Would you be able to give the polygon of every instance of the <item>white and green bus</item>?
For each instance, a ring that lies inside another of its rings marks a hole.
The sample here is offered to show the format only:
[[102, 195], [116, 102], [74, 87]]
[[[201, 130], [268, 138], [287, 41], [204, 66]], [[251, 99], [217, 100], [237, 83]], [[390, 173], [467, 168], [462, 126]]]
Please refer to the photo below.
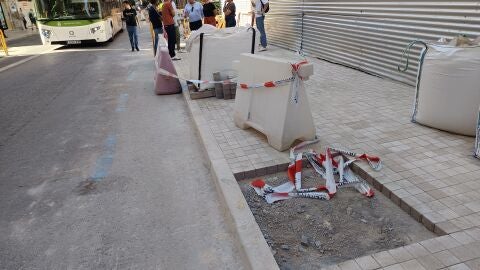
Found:
[[95, 43], [111, 41], [118, 32], [122, 31], [121, 8], [121, 0], [34, 0], [37, 18], [37, 23], [43, 44], [70, 44]]

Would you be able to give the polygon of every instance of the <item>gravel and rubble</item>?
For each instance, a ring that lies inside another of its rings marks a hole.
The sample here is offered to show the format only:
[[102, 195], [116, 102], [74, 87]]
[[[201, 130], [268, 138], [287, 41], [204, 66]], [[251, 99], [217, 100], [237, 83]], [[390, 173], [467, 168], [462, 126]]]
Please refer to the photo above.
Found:
[[[435, 235], [413, 219], [378, 191], [373, 198], [364, 197], [352, 188], [347, 188], [336, 194], [334, 199], [327, 201], [303, 198], [290, 199], [269, 204], [252, 189], [249, 184], [253, 179], [238, 182], [255, 218], [281, 269], [317, 269], [321, 266], [338, 263], [350, 259], [377, 252], [402, 246], [434, 237]], [[312, 187], [321, 183], [319, 177], [310, 169], [304, 169], [302, 183], [306, 187]], [[262, 177], [268, 185], [277, 186], [289, 180], [285, 172]]]

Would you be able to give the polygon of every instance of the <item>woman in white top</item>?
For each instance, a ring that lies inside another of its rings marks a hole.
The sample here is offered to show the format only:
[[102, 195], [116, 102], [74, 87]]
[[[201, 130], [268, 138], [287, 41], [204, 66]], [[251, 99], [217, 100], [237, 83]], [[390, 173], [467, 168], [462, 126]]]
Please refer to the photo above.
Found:
[[264, 23], [265, 17], [265, 13], [268, 12], [269, 6], [269, 1], [267, 0], [251, 0], [252, 6], [254, 7], [255, 11], [256, 20], [257, 28], [260, 33], [260, 46], [259, 51], [263, 51], [267, 50], [267, 40]]

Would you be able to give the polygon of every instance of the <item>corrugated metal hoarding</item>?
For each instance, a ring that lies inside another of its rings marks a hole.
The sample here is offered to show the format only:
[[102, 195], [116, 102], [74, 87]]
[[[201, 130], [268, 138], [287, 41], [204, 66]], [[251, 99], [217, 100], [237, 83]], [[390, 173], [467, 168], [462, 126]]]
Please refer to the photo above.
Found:
[[[435, 41], [442, 37], [452, 38], [460, 34], [472, 37], [480, 36], [480, 1], [332, 1], [310, 0], [299, 1], [289, 0], [270, 0], [271, 7], [266, 19], [266, 25], [267, 35], [270, 43], [293, 50], [303, 49], [306, 54], [360, 69], [368, 72], [400, 81], [413, 85], [415, 81], [417, 64], [414, 60], [408, 72], [404, 74], [397, 71], [397, 66], [403, 50], [410, 41], [414, 40]], [[412, 53], [412, 58], [418, 57], [419, 48]]]

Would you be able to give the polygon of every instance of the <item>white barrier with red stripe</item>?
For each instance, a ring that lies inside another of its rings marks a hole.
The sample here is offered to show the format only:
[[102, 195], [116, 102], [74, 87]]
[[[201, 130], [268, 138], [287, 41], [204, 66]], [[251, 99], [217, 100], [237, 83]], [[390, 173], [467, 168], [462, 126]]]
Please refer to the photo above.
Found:
[[[235, 66], [239, 75], [238, 79], [240, 88], [247, 91], [237, 91], [235, 100], [234, 115], [235, 124], [242, 129], [252, 128], [264, 134], [267, 138], [268, 143], [275, 149], [279, 151], [287, 150], [297, 140], [311, 140], [315, 138], [316, 130], [314, 125], [307, 94], [304, 85], [303, 81], [313, 74], [313, 64], [303, 61], [292, 64], [291, 60], [247, 54], [242, 54]], [[263, 91], [254, 91], [261, 86]], [[263, 80], [267, 82], [255, 83]], [[283, 78], [278, 81], [278, 77]]]

